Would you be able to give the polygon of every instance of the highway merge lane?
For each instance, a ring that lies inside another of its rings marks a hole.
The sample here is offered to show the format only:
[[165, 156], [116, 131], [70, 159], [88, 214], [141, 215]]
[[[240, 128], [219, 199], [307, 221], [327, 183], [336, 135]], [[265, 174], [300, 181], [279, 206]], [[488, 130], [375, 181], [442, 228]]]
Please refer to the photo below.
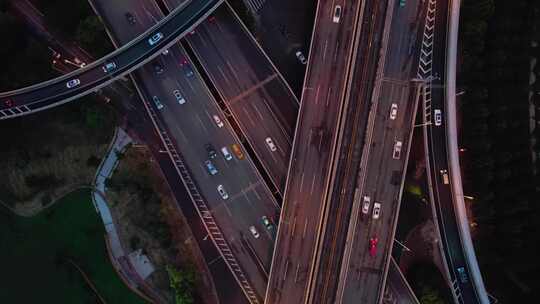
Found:
[[[276, 188], [280, 193], [284, 190], [292, 141], [298, 107], [298, 102], [292, 91], [275, 68], [271, 64], [240, 24], [225, 4], [213, 13], [214, 19], [205, 21], [199, 25], [194, 33], [186, 38], [215, 86], [219, 92], [225, 104], [240, 127], [248, 142], [268, 173]], [[270, 137], [277, 149], [272, 152], [266, 141]]]
[[[246, 154], [246, 159], [238, 160], [235, 156], [232, 160], [226, 161], [220, 152], [221, 146], [230, 146], [234, 143], [239, 143], [220, 111], [215, 102], [181, 47], [177, 45], [169, 48], [168, 54], [163, 55], [134, 74], [142, 86], [147, 101], [156, 95], [164, 106], [161, 110], [154, 108], [166, 126], [177, 147], [189, 166], [191, 173], [208, 204], [214, 217], [244, 272], [260, 298], [266, 291], [266, 276], [269, 269], [273, 247], [271, 235], [267, 233], [261, 219], [264, 215], [271, 215], [278, 205]], [[116, 24], [112, 28], [118, 29], [114, 34], [120, 42], [128, 41], [139, 32], [164, 17], [155, 3], [137, 0], [124, 0], [120, 2], [101, 1], [100, 6], [101, 15], [107, 20]], [[204, 145], [211, 142], [219, 154], [212, 160], [219, 173], [214, 176], [209, 175], [204, 163], [209, 157]], [[124, 14], [128, 11], [135, 15], [138, 22], [134, 27], [128, 27]], [[221, 198], [217, 190], [217, 184], [222, 184], [230, 197], [225, 200]], [[185, 104], [180, 104], [173, 94], [173, 90], [179, 90], [185, 100]], [[218, 115], [225, 124], [220, 128], [213, 120], [213, 115]], [[259, 231], [260, 237], [256, 239], [248, 229], [252, 225]], [[163, 72], [157, 74], [153, 64], [157, 62], [163, 68]], [[192, 76], [188, 76], [190, 71], [194, 72]]]

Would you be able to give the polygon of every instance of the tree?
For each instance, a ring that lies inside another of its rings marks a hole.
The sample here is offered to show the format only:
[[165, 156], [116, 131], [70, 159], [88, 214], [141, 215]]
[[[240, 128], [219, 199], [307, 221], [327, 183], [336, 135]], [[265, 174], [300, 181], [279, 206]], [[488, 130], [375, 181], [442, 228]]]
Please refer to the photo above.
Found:
[[193, 289], [195, 280], [195, 273], [191, 270], [178, 270], [171, 266], [167, 264], [166, 269], [169, 276], [170, 286], [175, 292], [175, 304], [190, 304], [194, 303], [193, 293]]
[[92, 50], [93, 55], [97, 57], [101, 57], [107, 54], [113, 50], [113, 47], [110, 42], [107, 36], [103, 25], [98, 17], [94, 16], [89, 16], [79, 23], [76, 36], [77, 41], [81, 44], [83, 48], [87, 49]]
[[433, 288], [429, 286], [423, 286], [421, 293], [419, 296], [419, 300], [421, 304], [446, 304], [446, 303], [441, 297], [438, 291]]

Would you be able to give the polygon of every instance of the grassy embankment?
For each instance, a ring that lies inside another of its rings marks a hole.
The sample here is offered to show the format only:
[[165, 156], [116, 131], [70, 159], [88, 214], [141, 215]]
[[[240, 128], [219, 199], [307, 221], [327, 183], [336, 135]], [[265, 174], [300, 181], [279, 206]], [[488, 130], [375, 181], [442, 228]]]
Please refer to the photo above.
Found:
[[0, 253], [0, 268], [2, 269], [0, 303], [96, 303], [96, 297], [81, 275], [69, 261], [73, 261], [85, 272], [97, 289], [100, 296], [108, 303], [146, 303], [125, 286], [110, 264], [105, 245], [103, 224], [92, 204], [89, 191], [84, 190], [71, 193], [53, 206], [40, 214], [31, 218], [19, 217], [0, 206], [0, 242], [2, 246]]

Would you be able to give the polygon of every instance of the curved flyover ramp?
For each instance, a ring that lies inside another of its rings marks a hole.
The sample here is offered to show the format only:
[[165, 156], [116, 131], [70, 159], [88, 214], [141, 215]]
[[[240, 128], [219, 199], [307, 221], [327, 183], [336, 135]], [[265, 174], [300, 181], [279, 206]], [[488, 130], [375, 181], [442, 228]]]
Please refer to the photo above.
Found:
[[[0, 120], [16, 117], [32, 113], [60, 105], [95, 91], [134, 70], [156, 57], [165, 49], [172, 45], [189, 32], [212, 13], [224, 0], [197, 0], [190, 1], [184, 5], [178, 7], [165, 18], [129, 43], [106, 56], [86, 66], [71, 73], [34, 85], [12, 91], [0, 93]], [[156, 39], [155, 43], [150, 43], [150, 39], [159, 33], [162, 38]], [[67, 84], [72, 80], [79, 83], [71, 87]], [[114, 68], [105, 69], [108, 63], [114, 63]]]

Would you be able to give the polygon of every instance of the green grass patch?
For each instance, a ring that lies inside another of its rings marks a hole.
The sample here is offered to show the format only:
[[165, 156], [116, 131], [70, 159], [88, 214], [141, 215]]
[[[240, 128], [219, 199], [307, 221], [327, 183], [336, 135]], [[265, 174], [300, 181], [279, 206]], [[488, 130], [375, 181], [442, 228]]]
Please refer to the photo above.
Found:
[[29, 218], [21, 218], [4, 209], [0, 209], [0, 268], [2, 272], [0, 279], [0, 303], [97, 303], [95, 295], [75, 268], [68, 260], [75, 261], [90, 278], [96, 287], [100, 295], [108, 303], [146, 303], [128, 289], [117, 275], [109, 261], [104, 239], [104, 227], [92, 204], [89, 190], [82, 190], [70, 194], [55, 205], [35, 217]]

